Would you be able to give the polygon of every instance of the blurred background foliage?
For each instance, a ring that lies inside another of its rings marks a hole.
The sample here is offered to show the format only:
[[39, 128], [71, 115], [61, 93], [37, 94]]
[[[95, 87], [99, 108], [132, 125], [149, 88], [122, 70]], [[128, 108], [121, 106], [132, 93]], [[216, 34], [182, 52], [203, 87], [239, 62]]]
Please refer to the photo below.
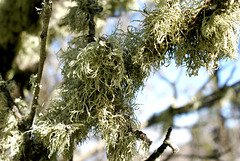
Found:
[[[239, 128], [240, 126], [240, 76], [239, 78], [240, 67], [239, 63], [236, 59], [235, 61], [222, 62], [222, 67], [209, 73], [205, 69], [201, 68], [198, 76], [189, 78], [186, 74], [183, 67], [176, 68], [173, 61], [169, 67], [162, 67], [154, 73], [146, 80], [144, 89], [138, 95], [137, 101], [140, 102], [138, 115], [141, 122], [143, 130], [153, 142], [150, 150], [153, 151], [161, 144], [161, 139], [169, 126], [173, 126], [173, 141], [179, 143], [181, 149], [179, 153], [172, 155], [170, 151], [165, 153], [160, 160], [239, 160], [239, 146], [238, 142], [240, 138]], [[37, 74], [37, 69], [39, 57], [39, 46], [41, 30], [41, 23], [40, 19], [41, 15], [37, 14], [35, 7], [41, 8], [41, 0], [30, 1], [28, 0], [0, 0], [0, 72], [3, 78], [9, 81], [14, 80], [16, 88], [11, 91], [15, 98], [21, 97], [27, 105], [32, 99], [32, 94], [29, 83], [31, 74]], [[77, 35], [84, 35], [84, 33], [74, 32], [69, 32], [69, 27], [65, 25], [62, 20], [68, 12], [70, 7], [77, 5], [73, 1], [55, 0], [54, 3], [53, 13], [50, 23], [48, 44], [49, 48], [42, 81], [43, 87], [40, 94], [40, 101], [44, 107], [48, 106], [51, 97], [57, 97], [54, 91], [61, 83], [61, 77], [59, 65], [56, 55], [60, 48], [66, 48], [68, 40], [73, 39]], [[145, 8], [154, 9], [154, 1], [134, 0], [98, 0], [104, 10], [95, 18], [96, 26], [96, 36], [111, 33], [117, 25], [123, 30], [127, 30], [130, 24], [138, 26], [138, 22], [132, 20], [144, 18], [139, 13], [132, 11]], [[73, 160], [106, 160], [104, 149], [104, 143], [94, 136], [91, 140], [76, 148]], [[189, 3], [184, 0], [180, 3]]]

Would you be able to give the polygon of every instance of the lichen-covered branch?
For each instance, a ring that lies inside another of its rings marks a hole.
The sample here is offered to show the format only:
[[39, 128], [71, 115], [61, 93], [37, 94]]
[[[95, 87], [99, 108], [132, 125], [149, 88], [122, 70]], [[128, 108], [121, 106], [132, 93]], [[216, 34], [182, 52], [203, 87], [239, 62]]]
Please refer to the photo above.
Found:
[[[95, 41], [94, 36], [95, 38], [95, 26], [94, 17], [97, 12], [100, 12], [104, 9], [100, 6], [95, 7], [97, 8], [90, 8], [90, 5], [88, 9], [89, 13], [89, 18], [88, 16], [89, 20], [89, 30], [88, 39], [88, 43], [93, 42]], [[97, 2], [96, 4], [98, 4]]]
[[171, 147], [171, 148], [174, 154], [175, 153], [179, 151], [179, 149], [170, 139], [170, 135], [172, 131], [172, 130], [171, 126], [168, 130], [165, 138], [162, 145], [150, 155], [148, 159], [145, 160], [148, 161], [153, 161], [159, 157], [164, 152], [167, 147], [167, 146]]
[[46, 49], [47, 35], [49, 23], [51, 15], [52, 9], [52, 1], [50, 0], [44, 0], [43, 4], [42, 2], [43, 8], [43, 25], [42, 32], [40, 36], [41, 40], [40, 57], [40, 59], [38, 71], [37, 77], [35, 85], [36, 85], [34, 93], [33, 102], [32, 101], [31, 111], [28, 119], [30, 124], [32, 124], [35, 114], [37, 106], [38, 106], [38, 100], [40, 89], [40, 83], [41, 81], [44, 64], [46, 57]]
[[11, 95], [9, 90], [8, 90], [6, 82], [3, 80], [1, 74], [0, 75], [0, 91], [3, 92], [5, 97], [6, 97], [8, 106], [12, 111], [13, 112], [15, 117], [20, 121], [18, 122], [22, 122], [22, 115], [19, 110], [17, 105], [15, 103]]
[[[136, 58], [135, 62], [139, 64], [143, 69], [156, 70], [162, 65], [167, 65], [173, 58], [177, 66], [185, 66], [189, 75], [197, 75], [200, 67], [206, 67], [206, 69], [217, 69], [220, 65], [219, 59], [230, 58], [232, 59], [237, 58], [237, 49], [239, 25], [238, 26], [239, 18], [239, 3], [234, 2], [234, 3], [224, 5], [220, 2], [212, 3], [203, 5], [201, 1], [192, 1], [188, 4], [182, 6], [176, 1], [171, 3], [171, 5], [165, 1], [157, 4], [155, 9], [151, 11], [141, 11], [145, 17], [141, 25], [142, 29], [141, 33], [136, 36], [144, 39], [137, 45], [139, 52], [133, 50], [136, 54]], [[228, 13], [230, 11], [230, 16]]]

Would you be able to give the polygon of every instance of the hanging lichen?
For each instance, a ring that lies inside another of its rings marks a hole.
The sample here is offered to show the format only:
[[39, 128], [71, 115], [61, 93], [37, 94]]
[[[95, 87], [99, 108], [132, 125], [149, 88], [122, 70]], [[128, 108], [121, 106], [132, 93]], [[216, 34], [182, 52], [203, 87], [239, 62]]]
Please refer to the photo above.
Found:
[[[32, 132], [42, 139], [46, 146], [50, 151], [49, 158], [58, 152], [67, 156], [72, 153], [72, 148], [73, 140], [81, 143], [85, 141], [90, 132], [100, 137], [106, 141], [107, 156], [109, 160], [130, 160], [137, 154], [139, 145], [135, 142], [139, 141], [146, 151], [148, 147], [144, 142], [137, 138], [132, 130], [139, 127], [139, 123], [134, 114], [136, 109], [135, 94], [143, 86], [144, 82], [153, 70], [157, 70], [163, 65], [168, 65], [172, 59], [176, 61], [177, 66], [186, 66], [189, 75], [196, 75], [200, 67], [205, 67], [208, 69], [217, 69], [219, 59], [228, 58], [234, 58], [237, 51], [238, 25], [235, 25], [238, 21], [239, 8], [234, 4], [225, 8], [224, 12], [210, 4], [202, 5], [203, 1], [196, 2], [191, 0], [190, 5], [178, 3], [174, 1], [159, 1], [154, 10], [150, 11], [146, 10], [141, 11], [144, 17], [139, 28], [129, 27], [128, 32], [124, 32], [117, 30], [112, 35], [103, 37], [95, 38], [96, 41], [86, 44], [83, 39], [82, 35], [76, 35], [70, 43], [68, 49], [59, 51], [59, 58], [62, 64], [62, 70], [63, 80], [62, 84], [59, 88], [59, 99], [51, 101], [47, 114], [37, 120], [35, 129]], [[77, 1], [77, 5], [71, 9], [66, 22], [69, 23], [71, 29], [76, 32], [86, 33], [88, 20], [88, 11], [85, 7], [91, 2], [86, 0], [84, 1]], [[98, 6], [95, 0], [92, 4], [93, 8]]]
[[219, 66], [219, 59], [228, 58], [236, 58], [238, 39], [239, 25], [237, 25], [240, 19], [239, 16], [239, 5], [233, 4], [223, 9], [215, 6], [211, 6], [211, 4], [205, 5], [199, 5], [204, 3], [203, 2], [193, 3], [189, 3], [193, 6], [184, 5], [174, 2], [167, 2], [161, 1], [156, 5], [156, 9], [149, 11], [145, 10], [141, 12], [146, 18], [142, 21], [141, 36], [142, 41], [138, 48], [138, 51], [135, 62], [140, 64], [143, 69], [151, 70], [151, 68], [158, 69], [161, 65], [165, 65], [173, 59], [175, 59], [177, 66], [186, 66], [189, 75], [197, 75], [198, 71], [200, 67], [205, 67], [208, 69], [217, 69]]
[[[134, 115], [135, 108], [134, 101], [135, 95], [137, 88], [132, 88], [132, 85], [135, 78], [130, 75], [126, 75], [123, 52], [124, 54], [124, 51], [117, 40], [113, 37], [109, 37], [105, 40], [99, 40], [96, 42], [89, 43], [85, 48], [78, 48], [78, 49], [70, 47], [67, 50], [60, 53], [60, 60], [64, 65], [62, 69], [63, 79], [63, 83], [60, 89], [60, 100], [52, 102], [45, 118], [50, 121], [47, 122], [39, 122], [44, 126], [49, 127], [45, 131], [39, 130], [42, 128], [36, 127], [36, 130], [39, 135], [44, 140], [54, 133], [54, 137], [51, 137], [48, 141], [54, 140], [54, 144], [51, 142], [49, 149], [51, 154], [57, 151], [63, 152], [60, 147], [70, 146], [66, 143], [70, 141], [71, 137], [65, 137], [66, 133], [67, 133], [65, 128], [62, 132], [59, 130], [55, 130], [59, 124], [63, 126], [70, 126], [73, 124], [82, 125], [76, 130], [78, 134], [75, 138], [80, 142], [84, 141], [88, 134], [92, 129], [95, 134], [100, 136], [106, 141], [109, 151], [107, 152], [111, 158], [115, 158], [119, 155], [126, 155], [125, 157], [129, 156], [129, 159], [136, 154], [137, 148], [135, 144], [136, 137], [134, 135], [128, 128], [132, 127], [137, 128], [139, 124]], [[65, 138], [66, 145], [62, 143], [61, 139], [58, 138]], [[118, 146], [118, 150], [112, 151], [114, 146]], [[125, 144], [128, 139], [129, 144]], [[54, 124], [50, 126], [49, 122]]]

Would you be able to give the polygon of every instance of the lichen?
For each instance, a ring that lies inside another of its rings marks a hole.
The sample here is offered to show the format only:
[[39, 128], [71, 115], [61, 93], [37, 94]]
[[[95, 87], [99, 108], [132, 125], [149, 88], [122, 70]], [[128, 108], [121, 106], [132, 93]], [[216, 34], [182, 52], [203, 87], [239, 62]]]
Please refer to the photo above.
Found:
[[[44, 116], [37, 121], [36, 126], [33, 130], [43, 140], [50, 151], [50, 156], [56, 153], [72, 154], [71, 151], [72, 140], [82, 143], [87, 139], [90, 132], [100, 137], [106, 141], [107, 156], [109, 160], [131, 160], [137, 153], [139, 148], [138, 141], [141, 142], [140, 147], [147, 151], [147, 146], [135, 136], [131, 129], [139, 127], [139, 123], [134, 114], [137, 107], [135, 100], [136, 93], [144, 86], [144, 82], [153, 71], [157, 70], [163, 65], [168, 65], [173, 59], [178, 66], [186, 66], [188, 75], [197, 75], [199, 68], [204, 67], [208, 69], [216, 69], [219, 65], [219, 59], [230, 58], [235, 58], [234, 52], [237, 52], [238, 36], [238, 13], [239, 8], [233, 4], [231, 5], [223, 12], [217, 9], [212, 6], [202, 5], [202, 1], [191, 1], [190, 5], [185, 3], [181, 4], [169, 0], [167, 1], [159, 1], [152, 11], [145, 10], [141, 11], [144, 17], [139, 28], [129, 27], [127, 32], [116, 30], [113, 34], [97, 38], [96, 41], [86, 44], [82, 38], [84, 34], [76, 35], [70, 43], [68, 49], [59, 51], [59, 58], [62, 64], [62, 70], [63, 80], [62, 84], [59, 88], [59, 99], [52, 100], [47, 112]], [[77, 1], [78, 5], [71, 9], [68, 19], [72, 30], [84, 33], [87, 29], [86, 25], [87, 21], [87, 15], [79, 13], [88, 12], [83, 4], [88, 4], [87, 0], [83, 1]], [[95, 2], [92, 7], [97, 7]], [[77, 22], [78, 19], [82, 19], [81, 22]]]
[[[157, 70], [162, 65], [167, 65], [173, 58], [178, 66], [186, 66], [188, 75], [197, 75], [200, 67], [206, 67], [207, 70], [212, 69], [217, 69], [219, 66], [219, 59], [229, 58], [232, 59], [236, 58], [239, 30], [239, 6], [233, 4], [226, 8], [223, 13], [222, 8], [215, 9], [211, 6], [198, 5], [204, 2], [197, 3], [190, 7], [187, 5], [180, 5], [179, 3], [171, 2], [159, 2], [151, 12], [145, 9], [141, 12], [145, 17], [141, 25], [141, 31], [142, 35], [139, 35], [143, 41], [139, 45], [137, 54], [135, 57], [135, 62], [140, 64], [142, 69], [153, 70], [151, 69]], [[201, 20], [197, 16], [202, 17]]]
[[50, 159], [54, 153], [58, 153], [63, 155], [65, 154], [66, 155], [70, 152], [68, 151], [73, 151], [74, 146], [74, 142], [71, 138], [75, 131], [76, 132], [80, 127], [81, 129], [81, 124], [76, 124], [66, 125], [61, 123], [55, 124], [51, 123], [48, 121], [39, 121], [33, 128], [33, 135], [35, 135], [35, 137], [43, 141], [44, 146], [48, 148], [50, 152], [48, 156]]
[[[138, 125], [137, 119], [134, 116], [134, 112], [136, 108], [134, 102], [135, 94], [138, 88], [134, 88], [134, 80], [136, 79], [133, 73], [128, 73], [125, 68], [126, 65], [124, 61], [125, 57], [123, 48], [120, 46], [120, 42], [111, 35], [104, 40], [100, 39], [95, 42], [90, 43], [84, 48], [76, 48], [70, 47], [65, 51], [61, 51], [59, 57], [61, 62], [64, 64], [62, 69], [63, 81], [62, 85], [60, 88], [60, 99], [52, 101], [45, 119], [51, 120], [51, 123], [58, 125], [60, 123], [61, 125], [76, 124], [81, 125], [81, 129], [75, 130], [80, 134], [75, 137], [79, 142], [83, 142], [90, 131], [93, 131], [95, 135], [101, 136], [107, 143], [107, 147], [117, 146], [123, 150], [117, 151], [108, 151], [109, 154], [116, 157], [121, 152], [124, 156], [131, 148], [135, 155], [136, 149], [134, 135], [129, 131], [127, 127]], [[54, 144], [50, 144], [56, 148], [49, 148], [52, 154], [57, 151], [62, 151], [59, 147], [61, 140], [55, 139]], [[115, 142], [121, 142], [126, 139], [128, 140], [133, 144], [129, 144], [127, 147]], [[63, 135], [59, 130], [56, 131], [54, 136]], [[51, 130], [47, 130], [45, 136], [50, 134]], [[42, 136], [43, 135], [41, 131], [37, 130]], [[48, 127], [51, 126], [47, 124], [44, 126]], [[134, 156], [129, 154], [126, 156]], [[132, 141], [129, 140], [131, 137]]]
[[23, 142], [23, 139], [22, 134], [18, 129], [18, 121], [10, 110], [10, 106], [9, 108], [8, 105], [7, 99], [2, 91], [0, 91], [0, 153], [0, 160], [4, 160], [9, 161], [17, 158], [18, 155], [21, 151], [21, 146]]
[[76, 2], [76, 5], [71, 7], [68, 14], [65, 17], [62, 21], [62, 24], [70, 27], [71, 31], [73, 31], [77, 33], [81, 32], [85, 32], [88, 30], [89, 14], [90, 11], [93, 11], [98, 9], [98, 4], [96, 0], [76, 0], [73, 2]]

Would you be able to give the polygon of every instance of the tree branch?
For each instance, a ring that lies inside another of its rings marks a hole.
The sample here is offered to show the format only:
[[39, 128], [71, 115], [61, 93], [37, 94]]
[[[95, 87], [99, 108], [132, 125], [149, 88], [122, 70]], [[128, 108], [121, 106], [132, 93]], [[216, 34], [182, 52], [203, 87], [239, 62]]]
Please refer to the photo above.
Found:
[[90, 5], [89, 3], [89, 9], [88, 7], [89, 13], [89, 30], [88, 39], [88, 43], [96, 41], [94, 40], [95, 34], [95, 25], [94, 18], [95, 14], [102, 11], [103, 9], [102, 7], [97, 5], [97, 7], [95, 8], [90, 8], [91, 3]]
[[43, 4], [42, 2], [43, 8], [43, 26], [41, 36], [40, 34], [41, 41], [40, 56], [40, 60], [39, 64], [37, 77], [36, 82], [36, 87], [34, 93], [34, 95], [32, 103], [31, 110], [28, 120], [31, 125], [33, 122], [34, 117], [36, 112], [36, 109], [38, 105], [38, 100], [40, 89], [40, 83], [41, 81], [44, 64], [46, 57], [46, 49], [47, 35], [49, 23], [51, 15], [52, 9], [52, 1], [50, 0], [44, 0]]
[[[189, 161], [190, 157], [192, 159], [196, 158], [196, 160], [219, 160], [219, 158], [225, 155], [230, 152], [231, 152], [231, 150], [233, 149], [229, 148], [225, 150], [220, 152], [217, 152], [213, 154], [205, 155], [193, 154], [187, 155], [189, 154], [179, 154], [179, 153], [175, 155], [174, 156], [174, 157], [173, 160], [176, 158], [187, 158]], [[173, 157], [173, 156], [174, 155], [170, 154], [164, 159], [163, 160], [163, 161], [167, 161], [171, 158]]]
[[167, 146], [171, 147], [171, 148], [174, 154], [175, 153], [179, 151], [179, 148], [175, 145], [173, 143], [170, 139], [170, 135], [172, 131], [172, 128], [170, 127], [167, 132], [165, 139], [163, 142], [163, 143], [158, 149], [153, 152], [146, 161], [153, 161], [159, 157], [164, 152], [167, 147]]

